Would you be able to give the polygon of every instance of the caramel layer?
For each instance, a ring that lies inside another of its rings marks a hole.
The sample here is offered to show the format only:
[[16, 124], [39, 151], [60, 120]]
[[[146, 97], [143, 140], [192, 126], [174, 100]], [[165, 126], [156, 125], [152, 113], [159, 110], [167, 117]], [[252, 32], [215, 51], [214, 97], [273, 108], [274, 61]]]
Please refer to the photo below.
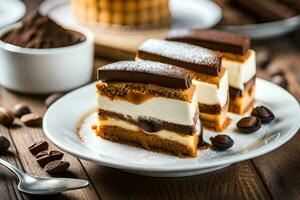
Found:
[[122, 99], [131, 102], [135, 104], [139, 104], [145, 101], [150, 98], [159, 96], [184, 101], [191, 102], [195, 91], [195, 86], [193, 85], [187, 89], [174, 89], [160, 86], [151, 84], [136, 83], [124, 82], [112, 82], [106, 83], [102, 82], [98, 82], [96, 85], [98, 94], [106, 96], [112, 99]]
[[248, 59], [251, 54], [251, 52], [249, 49], [245, 55], [242, 55], [236, 54], [225, 52], [219, 52], [222, 56], [224, 58], [235, 61], [240, 62], [242, 63]]

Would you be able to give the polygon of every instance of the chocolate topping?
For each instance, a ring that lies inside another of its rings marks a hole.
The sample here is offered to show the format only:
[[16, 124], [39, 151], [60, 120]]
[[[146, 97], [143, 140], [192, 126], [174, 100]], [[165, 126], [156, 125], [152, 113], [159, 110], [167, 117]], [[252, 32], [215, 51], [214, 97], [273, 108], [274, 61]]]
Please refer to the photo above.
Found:
[[174, 41], [183, 42], [204, 47], [207, 48], [218, 51], [244, 55], [246, 54], [250, 47], [250, 38], [241, 36], [226, 32], [215, 30], [211, 30], [189, 29], [176, 29], [169, 32], [166, 37], [167, 40]]
[[65, 29], [56, 23], [47, 16], [41, 16], [38, 12], [34, 12], [23, 20], [22, 26], [12, 30], [7, 33], [2, 37], [0, 39], [5, 42], [11, 44], [22, 47], [31, 48], [52, 48], [63, 47], [73, 45], [85, 41], [86, 37], [82, 34], [78, 32], [70, 30]]
[[146, 83], [147, 84], [154, 84], [166, 87], [173, 88], [177, 88], [188, 89], [192, 83], [188, 71], [171, 65], [156, 62], [146, 61], [121, 61], [115, 63], [109, 64], [98, 69], [98, 78], [103, 81], [110, 82], [118, 81]]
[[220, 55], [210, 50], [192, 45], [187, 44], [183, 43], [166, 41], [165, 40], [149, 39], [142, 44], [139, 48], [137, 57], [144, 60], [149, 60], [161, 62], [166, 63], [184, 68], [202, 73], [216, 76], [219, 74], [221, 67], [221, 60]]

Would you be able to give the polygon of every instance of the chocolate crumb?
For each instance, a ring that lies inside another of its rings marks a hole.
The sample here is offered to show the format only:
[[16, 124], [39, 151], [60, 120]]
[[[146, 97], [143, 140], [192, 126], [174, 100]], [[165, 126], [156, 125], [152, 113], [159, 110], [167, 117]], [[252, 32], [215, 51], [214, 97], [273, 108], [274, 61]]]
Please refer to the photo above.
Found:
[[[47, 163], [57, 160], [61, 160], [63, 158], [64, 154], [62, 152], [54, 150], [50, 151], [49, 154], [47, 151], [45, 155], [45, 152], [42, 153], [41, 151], [37, 156], [36, 155], [37, 161], [41, 167], [44, 167]], [[39, 155], [40, 153], [40, 157]]]
[[48, 155], [48, 151], [46, 150], [39, 152], [36, 156], [37, 159], [46, 155]]
[[49, 162], [45, 167], [45, 171], [50, 174], [53, 174], [63, 172], [67, 170], [70, 166], [70, 163], [68, 162], [63, 161], [59, 160], [54, 160], [56, 161]]
[[41, 142], [37, 142], [33, 144], [29, 147], [28, 148], [29, 151], [34, 155], [36, 155], [41, 152], [47, 150], [49, 146], [47, 142], [45, 141], [39, 141]]

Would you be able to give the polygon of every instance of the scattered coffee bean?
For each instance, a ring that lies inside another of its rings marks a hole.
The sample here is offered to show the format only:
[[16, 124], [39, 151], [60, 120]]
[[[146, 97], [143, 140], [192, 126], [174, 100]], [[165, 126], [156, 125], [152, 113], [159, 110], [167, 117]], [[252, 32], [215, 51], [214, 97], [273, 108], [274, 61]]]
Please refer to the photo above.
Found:
[[264, 106], [258, 106], [256, 107], [252, 110], [251, 115], [256, 117], [260, 119], [263, 124], [270, 122], [275, 119], [275, 116], [271, 110]]
[[[48, 153], [47, 151], [46, 154], [41, 152], [36, 156], [37, 160], [37, 161], [41, 167], [44, 167], [47, 163], [57, 160], [61, 160], [63, 158], [64, 154], [62, 152], [53, 150]], [[38, 155], [41, 154], [40, 156]]]
[[45, 141], [41, 141], [36, 143], [35, 143], [28, 148], [30, 152], [34, 155], [36, 155], [41, 152], [47, 150], [49, 146], [47, 142]]
[[37, 127], [41, 125], [42, 121], [42, 117], [38, 116], [40, 115], [32, 114], [25, 114], [27, 115], [23, 115], [21, 118], [21, 120], [26, 126], [33, 127]]
[[261, 126], [261, 120], [259, 118], [251, 116], [247, 117], [245, 117], [238, 121], [237, 125], [236, 125], [239, 131], [243, 133], [251, 133], [257, 131]]
[[288, 85], [288, 82], [285, 77], [283, 72], [279, 72], [274, 74], [273, 73], [271, 80], [274, 83], [280, 86], [285, 89], [287, 89]]
[[45, 150], [40, 152], [36, 155], [36, 159], [40, 158], [41, 157], [45, 156], [49, 154], [47, 150]]
[[217, 150], [225, 150], [233, 146], [234, 142], [232, 138], [227, 135], [216, 135], [218, 136], [212, 137], [210, 138], [212, 145], [213, 148]]
[[0, 153], [2, 153], [8, 150], [9, 146], [10, 146], [10, 142], [9, 141], [6, 137], [2, 136], [0, 136]]
[[13, 109], [13, 114], [14, 112], [15, 117], [20, 118], [24, 115], [27, 114], [31, 113], [31, 112], [28, 106], [23, 103], [18, 103], [20, 104], [16, 104]]
[[38, 158], [36, 159], [38, 160], [36, 160], [41, 167], [44, 167], [47, 163], [51, 162], [51, 159], [49, 155], [47, 154], [48, 155], [44, 155]]
[[12, 124], [14, 120], [14, 114], [9, 110], [3, 107], [0, 107], [0, 124], [4, 124], [2, 125], [7, 126], [13, 125]]
[[45, 171], [50, 174], [53, 174], [63, 172], [67, 170], [70, 166], [70, 163], [68, 162], [63, 161], [59, 160], [54, 160], [56, 161], [49, 162], [45, 167]]
[[64, 154], [65, 153], [59, 152], [61, 151], [51, 150], [49, 154], [51, 158], [56, 159], [54, 160], [59, 160], [63, 158]]
[[49, 107], [56, 101], [64, 95], [65, 94], [59, 93], [55, 93], [51, 95], [45, 100], [45, 104], [47, 108]]

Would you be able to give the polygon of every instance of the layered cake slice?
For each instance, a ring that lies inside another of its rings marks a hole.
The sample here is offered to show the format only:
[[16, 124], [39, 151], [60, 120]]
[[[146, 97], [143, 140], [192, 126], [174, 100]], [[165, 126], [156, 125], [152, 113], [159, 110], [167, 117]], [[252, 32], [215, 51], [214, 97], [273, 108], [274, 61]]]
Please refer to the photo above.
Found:
[[202, 143], [202, 133], [201, 124], [198, 115], [196, 88], [192, 83], [189, 74], [186, 70], [170, 65], [155, 62], [145, 61], [122, 61], [104, 66], [98, 69], [98, 77], [100, 81], [97, 84], [98, 117], [99, 121], [97, 129], [97, 134], [103, 138], [113, 141], [137, 146], [149, 150], [164, 152], [174, 154], [178, 156], [188, 156], [193, 157], [197, 155], [197, 145]]
[[255, 52], [250, 49], [250, 38], [240, 36], [225, 32], [214, 30], [200, 30], [194, 29], [190, 30], [186, 29], [171, 30], [167, 36], [167, 40], [174, 41], [183, 42], [211, 49], [218, 52], [222, 55], [222, 67], [227, 68], [229, 77], [229, 88], [230, 96], [229, 111], [238, 114], [243, 114], [252, 109], [254, 105], [255, 89], [256, 65]]
[[230, 120], [227, 116], [228, 108], [228, 77], [226, 69], [221, 67], [221, 57], [217, 54], [210, 50], [195, 46], [183, 43], [166, 41], [165, 40], [149, 39], [140, 46], [135, 60], [145, 60], [158, 61], [164, 63], [175, 65], [188, 70], [193, 80], [193, 84], [196, 84], [197, 98], [199, 109], [199, 115], [204, 127], [218, 131], [224, 131], [230, 122]]

